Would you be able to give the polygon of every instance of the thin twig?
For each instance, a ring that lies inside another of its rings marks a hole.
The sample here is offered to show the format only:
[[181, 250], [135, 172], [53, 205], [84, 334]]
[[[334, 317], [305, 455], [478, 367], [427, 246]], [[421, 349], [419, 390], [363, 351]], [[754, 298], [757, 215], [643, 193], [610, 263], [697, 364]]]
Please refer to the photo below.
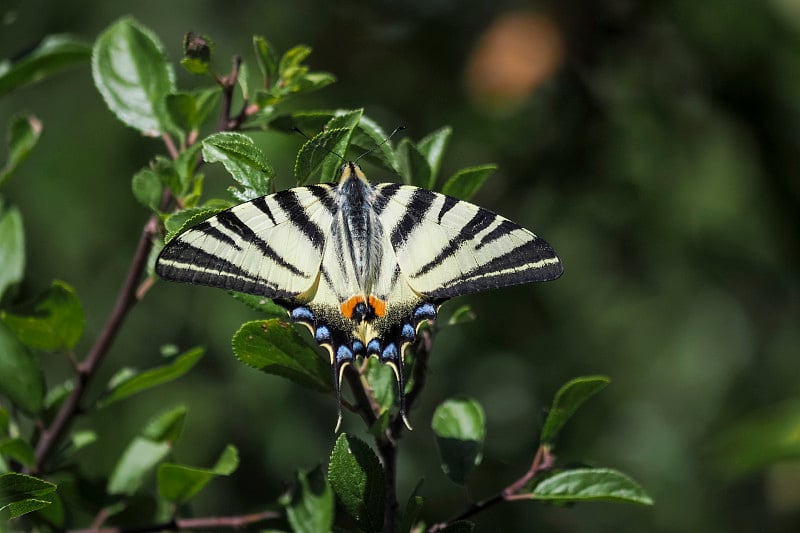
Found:
[[77, 365], [76, 379], [72, 390], [51, 423], [42, 433], [35, 450], [35, 465], [31, 472], [39, 473], [75, 417], [81, 410], [80, 404], [86, 389], [116, 336], [125, 317], [130, 309], [137, 300], [136, 295], [137, 287], [144, 271], [154, 235], [152, 229], [158, 225], [158, 217], [153, 214], [143, 229], [130, 267], [112, 310], [103, 329], [85, 359]]
[[538, 473], [552, 469], [555, 462], [555, 456], [550, 453], [549, 447], [541, 445], [537, 451], [530, 467], [523, 476], [496, 494], [471, 504], [455, 516], [431, 526], [426, 532], [435, 533], [443, 530], [459, 520], [464, 520], [501, 502], [507, 501], [526, 500], [531, 498], [528, 494], [517, 494]]
[[170, 521], [140, 526], [128, 527], [93, 528], [70, 530], [66, 533], [146, 533], [170, 530], [204, 529], [221, 528], [237, 529], [271, 519], [279, 518], [282, 514], [272, 511], [266, 511], [238, 516], [209, 517], [185, 519], [175, 519]]
[[225, 76], [218, 76], [217, 81], [222, 90], [222, 101], [220, 113], [217, 126], [217, 131], [226, 131], [230, 129], [232, 100], [233, 100], [233, 93], [237, 83], [242, 61], [240, 55], [233, 55], [231, 72]]

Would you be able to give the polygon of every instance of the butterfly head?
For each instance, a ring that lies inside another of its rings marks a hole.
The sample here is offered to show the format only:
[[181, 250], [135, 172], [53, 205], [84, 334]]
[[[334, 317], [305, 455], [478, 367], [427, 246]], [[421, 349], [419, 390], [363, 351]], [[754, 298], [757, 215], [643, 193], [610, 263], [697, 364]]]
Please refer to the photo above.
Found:
[[340, 172], [340, 177], [339, 184], [342, 185], [351, 180], [360, 180], [365, 183], [369, 183], [366, 176], [359, 165], [351, 160], [342, 165]]

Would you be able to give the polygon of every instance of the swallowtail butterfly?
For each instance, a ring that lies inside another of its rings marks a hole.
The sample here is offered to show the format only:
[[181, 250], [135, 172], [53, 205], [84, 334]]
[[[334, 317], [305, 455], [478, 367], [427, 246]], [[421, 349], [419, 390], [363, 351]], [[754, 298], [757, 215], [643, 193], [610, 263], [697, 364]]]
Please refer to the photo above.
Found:
[[330, 355], [341, 421], [340, 387], [344, 369], [359, 357], [374, 356], [391, 367], [398, 382], [400, 415], [406, 423], [404, 350], [414, 342], [421, 323], [434, 320], [439, 306], [450, 298], [488, 289], [558, 278], [564, 269], [554, 250], [540, 237], [503, 217], [468, 202], [417, 187], [392, 183], [370, 184], [356, 162], [343, 164], [338, 184], [321, 184], [289, 189], [237, 205], [206, 220], [175, 237], [162, 250], [156, 264], [156, 273], [167, 280], [205, 285], [267, 297], [286, 308], [292, 320], [308, 327], [315, 339]]

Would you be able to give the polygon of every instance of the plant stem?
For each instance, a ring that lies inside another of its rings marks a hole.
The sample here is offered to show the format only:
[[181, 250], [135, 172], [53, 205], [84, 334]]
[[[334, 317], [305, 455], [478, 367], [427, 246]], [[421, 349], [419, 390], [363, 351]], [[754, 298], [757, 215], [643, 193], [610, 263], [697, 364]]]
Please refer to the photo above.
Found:
[[68, 533], [145, 533], [172, 530], [202, 529], [225, 528], [238, 529], [267, 520], [281, 517], [280, 513], [272, 511], [266, 511], [238, 516], [193, 518], [187, 519], [175, 519], [167, 522], [131, 527], [90, 528], [84, 529], [69, 530]]
[[144, 226], [131, 264], [122, 287], [104, 327], [85, 359], [77, 365], [76, 379], [72, 390], [49, 426], [43, 430], [35, 450], [35, 465], [32, 472], [39, 473], [75, 417], [81, 410], [80, 404], [89, 383], [119, 331], [121, 325], [129, 310], [137, 301], [137, 287], [145, 269], [148, 256], [152, 246], [152, 240], [158, 227], [158, 218], [154, 214]]

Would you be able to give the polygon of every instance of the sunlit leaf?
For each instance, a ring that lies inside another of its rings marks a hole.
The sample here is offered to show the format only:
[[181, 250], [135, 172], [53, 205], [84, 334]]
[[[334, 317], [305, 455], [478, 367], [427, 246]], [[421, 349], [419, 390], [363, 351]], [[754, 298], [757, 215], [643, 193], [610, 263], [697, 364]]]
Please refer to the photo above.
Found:
[[438, 406], [433, 416], [432, 425], [435, 435], [443, 470], [454, 483], [464, 484], [470, 472], [481, 462], [483, 442], [485, 435], [485, 414], [480, 404], [474, 399], [460, 397], [447, 400]]
[[385, 498], [384, 475], [382, 467], [376, 455], [366, 443], [356, 437], [342, 433], [338, 438], [331, 454], [328, 473], [328, 480], [337, 497], [347, 512], [364, 531], [379, 531], [383, 528], [384, 505]]
[[[295, 164], [295, 176], [299, 184], [308, 183], [315, 174], [320, 173], [326, 160], [330, 159], [331, 161], [341, 165], [341, 159], [334, 154], [336, 149], [347, 142], [353, 130], [346, 128], [338, 128], [323, 131], [306, 142], [298, 152]], [[321, 180], [324, 181], [337, 178], [338, 176], [321, 176]]]
[[154, 387], [177, 379], [191, 370], [204, 354], [204, 347], [195, 347], [178, 356], [169, 364], [146, 370], [122, 382], [115, 387], [102, 399], [98, 403], [98, 407], [104, 407], [133, 395]]
[[427, 161], [430, 169], [430, 176], [429, 181], [424, 188], [434, 189], [443, 157], [452, 134], [452, 128], [448, 126], [444, 126], [421, 139], [417, 144], [417, 148]]
[[442, 188], [442, 193], [464, 200], [470, 200], [478, 191], [485, 181], [498, 168], [493, 164], [479, 166], [461, 169], [448, 179], [444, 184]]
[[0, 170], [0, 189], [4, 185], [17, 168], [28, 156], [40, 138], [42, 131], [42, 124], [35, 116], [26, 114], [19, 114], [12, 117], [9, 123], [7, 133], [8, 153], [7, 160]]
[[164, 54], [163, 47], [157, 36], [131, 17], [123, 17], [114, 23], [99, 36], [94, 45], [92, 56], [92, 71], [94, 82], [110, 110], [123, 122], [147, 135], [156, 136], [168, 130], [171, 125], [164, 100], [168, 94], [175, 92], [174, 73]]
[[396, 152], [398, 167], [401, 175], [405, 183], [427, 188], [431, 181], [431, 168], [425, 157], [411, 140], [407, 138], [403, 138], [398, 145]]
[[295, 533], [313, 533], [330, 531], [333, 523], [334, 501], [333, 493], [325, 478], [323, 470], [319, 466], [307, 473], [299, 472], [297, 476], [296, 486], [292, 492], [291, 499], [286, 505], [287, 518]]
[[0, 475], [0, 518], [14, 518], [30, 512], [50, 504], [44, 497], [56, 490], [56, 484], [26, 475], [12, 472]]
[[23, 344], [34, 349], [48, 351], [68, 350], [74, 348], [82, 336], [84, 325], [84, 316], [82, 306], [73, 288], [64, 282], [56, 280], [52, 283], [51, 287], [36, 297], [32, 303], [16, 313], [0, 312], [0, 317]]
[[14, 334], [4, 324], [0, 322], [0, 391], [15, 405], [28, 414], [36, 414], [41, 410], [44, 396], [44, 379], [37, 358], [32, 354], [19, 342]]
[[244, 323], [233, 337], [233, 349], [237, 358], [244, 363], [267, 373], [285, 377], [305, 387], [322, 392], [331, 391], [331, 376], [330, 367], [297, 332], [290, 324], [277, 319], [262, 320]]
[[108, 481], [107, 490], [109, 494], [121, 494], [132, 495], [140, 488], [146, 475], [160, 462], [165, 458], [171, 449], [171, 444], [167, 442], [157, 442], [138, 435], [128, 446], [112, 471]]
[[214, 466], [210, 469], [196, 468], [183, 465], [168, 463], [161, 464], [158, 469], [157, 478], [159, 495], [168, 502], [181, 503], [188, 501], [204, 488], [215, 477], [229, 475], [237, 469], [239, 463], [238, 452], [234, 446], [228, 445], [222, 453]]
[[66, 34], [55, 34], [44, 37], [37, 47], [20, 59], [9, 65], [7, 69], [0, 72], [0, 96], [26, 84], [35, 82], [66, 68], [89, 60], [91, 52], [91, 45]]
[[0, 204], [0, 297], [2, 297], [8, 287], [20, 282], [23, 278], [25, 263], [25, 243], [21, 213], [14, 207], [5, 210]]
[[221, 162], [234, 179], [242, 185], [242, 189], [237, 191], [237, 199], [243, 201], [251, 200], [257, 197], [269, 194], [270, 179], [274, 176], [274, 171], [263, 152], [258, 148], [250, 137], [239, 133], [231, 132], [224, 132], [211, 135], [203, 140], [203, 157], [208, 162]]
[[556, 394], [543, 428], [540, 439], [543, 444], [552, 446], [558, 433], [566, 422], [578, 409], [584, 402], [608, 385], [610, 379], [604, 376], [588, 376], [573, 379], [562, 386]]
[[262, 36], [256, 35], [253, 38], [253, 46], [255, 51], [258, 64], [263, 76], [264, 82], [263, 87], [267, 88], [277, 81], [278, 69], [278, 55], [274, 47]]
[[618, 502], [652, 505], [653, 501], [646, 493], [639, 484], [626, 475], [613, 469], [601, 468], [583, 468], [560, 472], [539, 482], [528, 496], [533, 500], [566, 501], [572, 502], [585, 501]]

